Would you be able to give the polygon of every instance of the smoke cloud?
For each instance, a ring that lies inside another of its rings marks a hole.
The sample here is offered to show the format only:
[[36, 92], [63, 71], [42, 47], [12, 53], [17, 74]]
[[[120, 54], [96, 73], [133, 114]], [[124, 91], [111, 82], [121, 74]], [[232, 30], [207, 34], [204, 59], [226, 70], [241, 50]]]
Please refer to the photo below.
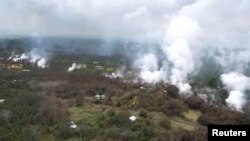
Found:
[[168, 75], [166, 69], [162, 68], [159, 67], [159, 61], [154, 54], [150, 53], [146, 54], [141, 55], [143, 56], [140, 55], [136, 61], [135, 60], [134, 67], [137, 67], [140, 71], [139, 75], [144, 82], [153, 83], [159, 82], [162, 81], [166, 81]]
[[168, 59], [172, 64], [173, 65], [171, 71], [171, 82], [179, 87], [181, 93], [191, 93], [191, 87], [187, 82], [187, 78], [188, 74], [192, 73], [194, 69], [193, 51], [190, 47], [190, 43], [194, 40], [198, 34], [199, 30], [199, 26], [197, 22], [187, 17], [179, 16], [177, 16], [172, 19], [168, 29], [167, 32], [165, 42], [163, 47], [162, 47], [165, 54]]
[[[246, 101], [245, 97], [249, 79], [250, 49], [250, 1], [248, 0], [210, 0], [159, 0], [156, 2], [152, 0], [89, 0], [45, 0], [41, 1], [33, 0], [0, 0], [0, 18], [1, 24], [0, 31], [1, 37], [15, 35], [25, 36], [37, 33], [48, 36], [57, 36], [89, 38], [98, 38], [111, 41], [104, 45], [99, 53], [112, 54], [122, 54], [131, 60], [132, 67], [137, 70], [140, 78], [145, 82], [151, 83], [164, 82], [168, 82], [176, 84], [182, 94], [192, 94], [190, 83], [190, 78], [198, 73], [202, 67], [207, 67], [203, 62], [205, 58], [219, 66], [222, 80], [230, 94], [226, 101], [230, 105], [234, 106], [239, 111]], [[131, 50], [130, 45], [127, 41], [131, 41], [142, 43], [148, 42], [159, 45], [156, 47], [148, 47], [144, 46], [139, 48], [135, 44]], [[119, 46], [111, 39], [121, 39], [125, 49], [120, 50], [110, 45]], [[34, 62], [39, 62], [39, 66], [49, 59], [39, 52], [40, 58], [40, 62], [36, 58], [30, 59]], [[38, 41], [35, 48], [40, 48], [40, 42]], [[33, 58], [28, 55], [20, 58]], [[237, 81], [238, 83], [230, 84]]]
[[48, 61], [46, 57], [47, 56], [41, 56], [39, 52], [38, 53], [35, 49], [27, 53], [24, 53], [20, 55], [15, 55], [15, 53], [14, 53], [7, 59], [15, 62], [23, 61], [27, 61], [33, 64], [37, 65], [37, 67], [42, 68], [46, 68], [47, 66], [47, 61]]
[[85, 68], [87, 67], [86, 64], [79, 64], [73, 63], [71, 67], [68, 68], [68, 72], [71, 72], [78, 69]]
[[246, 102], [245, 98], [245, 94], [246, 90], [250, 90], [250, 78], [244, 75], [239, 73], [232, 72], [230, 73], [222, 74], [221, 77], [221, 79], [226, 88], [230, 93], [229, 92], [229, 96], [226, 100], [227, 104], [232, 107], [236, 109], [237, 110], [241, 111], [242, 109], [242, 108]]

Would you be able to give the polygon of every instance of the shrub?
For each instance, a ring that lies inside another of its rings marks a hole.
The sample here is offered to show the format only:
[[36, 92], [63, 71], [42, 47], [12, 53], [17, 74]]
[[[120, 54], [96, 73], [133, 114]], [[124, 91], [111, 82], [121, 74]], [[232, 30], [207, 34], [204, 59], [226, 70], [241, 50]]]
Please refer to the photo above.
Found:
[[139, 116], [142, 117], [146, 118], [148, 115], [147, 116], [147, 111], [144, 109], [143, 109], [139, 112]]
[[124, 126], [128, 124], [129, 122], [129, 118], [130, 114], [127, 112], [122, 111], [122, 112], [117, 113], [113, 116], [111, 117], [109, 122], [112, 124], [114, 124], [118, 126]]
[[21, 138], [22, 138], [23, 141], [39, 141], [40, 139], [40, 134], [36, 128], [32, 127], [28, 127], [23, 130], [23, 134]]
[[244, 121], [245, 119], [245, 124], [250, 124], [250, 103], [248, 102], [243, 108], [244, 114], [244, 119], [245, 117]]
[[184, 113], [187, 109], [182, 101], [174, 99], [166, 101], [162, 107], [162, 110], [166, 115], [171, 116], [181, 116], [183, 115], [183, 111]]
[[121, 141], [136, 141], [136, 139], [134, 133], [129, 130], [126, 130], [122, 132], [121, 135]]
[[76, 101], [76, 106], [79, 107], [84, 105], [84, 98], [83, 94], [80, 94], [76, 96], [76, 100], [75, 103]]
[[168, 85], [167, 88], [167, 94], [172, 97], [174, 98], [178, 98], [179, 96], [179, 89], [174, 85]]
[[50, 96], [44, 96], [43, 99], [40, 104], [39, 109], [38, 117], [40, 122], [43, 124], [52, 125], [57, 123], [65, 119], [67, 115], [67, 107], [60, 99]]
[[201, 97], [196, 96], [192, 95], [194, 96], [191, 96], [185, 99], [185, 101], [187, 104], [189, 108], [194, 109], [201, 109], [201, 108], [205, 102], [205, 101], [200, 98]]
[[71, 129], [70, 126], [69, 122], [68, 121], [65, 121], [61, 122], [55, 131], [55, 134], [58, 138], [63, 139], [67, 139], [72, 137], [75, 136], [76, 132], [75, 133], [75, 129]]
[[119, 140], [120, 139], [120, 135], [121, 131], [119, 128], [115, 127], [111, 127], [111, 128], [105, 130], [104, 137], [105, 138], [109, 138], [115, 140]]
[[171, 123], [167, 118], [163, 118], [159, 123], [160, 126], [168, 130], [171, 128]]
[[227, 107], [221, 107], [207, 106], [203, 108], [202, 115], [198, 118], [198, 122], [201, 124], [205, 125], [212, 124], [243, 124], [245, 120], [244, 115], [245, 114], [235, 111], [232, 110]]
[[95, 129], [91, 126], [89, 125], [83, 124], [79, 126], [77, 132], [78, 136], [84, 139], [85, 140], [89, 140], [94, 137], [95, 137], [96, 133]]
[[145, 126], [141, 128], [141, 129], [137, 134], [137, 141], [150, 141], [151, 139], [154, 135], [153, 128], [149, 126]]

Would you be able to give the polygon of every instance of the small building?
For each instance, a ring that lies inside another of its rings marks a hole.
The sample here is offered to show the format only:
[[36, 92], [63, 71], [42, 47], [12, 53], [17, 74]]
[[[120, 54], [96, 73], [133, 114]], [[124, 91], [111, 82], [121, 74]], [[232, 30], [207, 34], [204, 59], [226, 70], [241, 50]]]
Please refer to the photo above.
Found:
[[142, 90], [146, 89], [145, 88], [141, 86], [140, 89]]
[[103, 70], [103, 66], [96, 66], [95, 68], [98, 70]]
[[129, 119], [134, 122], [135, 120], [136, 122], [137, 117], [133, 116], [130, 116]]
[[70, 128], [74, 129], [78, 127], [77, 126], [72, 120], [70, 123]]
[[4, 103], [5, 101], [5, 99], [0, 99], [0, 103]]
[[98, 65], [100, 63], [96, 61], [93, 62], [94, 65]]
[[95, 97], [97, 100], [103, 100], [107, 97], [104, 95], [103, 95], [96, 94]]

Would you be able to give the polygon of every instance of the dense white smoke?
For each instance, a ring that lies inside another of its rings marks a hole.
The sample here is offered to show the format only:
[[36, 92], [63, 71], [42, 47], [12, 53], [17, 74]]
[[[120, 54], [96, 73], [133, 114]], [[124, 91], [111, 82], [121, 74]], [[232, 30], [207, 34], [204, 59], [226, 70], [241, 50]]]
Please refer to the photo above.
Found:
[[21, 54], [22, 55], [16, 55], [13, 53], [8, 59], [14, 62], [25, 61], [27, 61], [31, 63], [36, 65], [37, 67], [42, 68], [46, 68], [47, 66], [47, 60], [46, 56], [42, 56], [38, 54], [38, 53], [35, 49], [31, 51], [30, 52]]
[[68, 68], [68, 72], [71, 72], [78, 69], [85, 68], [87, 67], [86, 64], [79, 64], [73, 63], [71, 67]]
[[159, 61], [154, 54], [151, 53], [145, 54], [139, 56], [137, 60], [135, 61], [134, 66], [135, 67], [139, 69], [140, 71], [139, 75], [144, 82], [153, 83], [159, 82], [162, 81], [167, 81], [167, 78], [168, 74], [167, 69], [163, 68], [165, 67], [164, 65], [161, 69], [158, 64], [159, 62]]
[[185, 94], [190, 94], [192, 93], [191, 88], [187, 81], [187, 76], [193, 72], [195, 63], [194, 65], [193, 51], [190, 47], [200, 31], [200, 28], [197, 22], [191, 18], [180, 15], [176, 17], [174, 16], [171, 21], [165, 37], [165, 42], [162, 47], [165, 54], [168, 59], [172, 64], [171, 73], [171, 78], [170, 76], [171, 83], [175, 84], [180, 90], [181, 93]]
[[110, 75], [109, 73], [104, 74], [104, 76], [112, 79], [117, 78], [124, 78], [125, 68], [125, 66], [123, 66], [119, 68], [114, 72], [113, 71]]
[[175, 84], [180, 90], [181, 93], [191, 93], [191, 87], [187, 82], [187, 75], [191, 73], [193, 71], [194, 67], [192, 55], [192, 53], [190, 49], [186, 40], [184, 39], [178, 39], [169, 47], [167, 47], [166, 52], [166, 54], [170, 62], [173, 64], [171, 72], [172, 73], [171, 76], [170, 81], [171, 79], [171, 83]]
[[46, 58], [42, 58], [37, 62], [37, 66], [41, 68], [46, 68], [47, 59]]
[[227, 104], [232, 107], [239, 111], [243, 110], [242, 109], [242, 108], [246, 102], [245, 98], [245, 94], [246, 90], [250, 90], [250, 78], [240, 73], [232, 72], [230, 73], [222, 74], [221, 77], [221, 79], [226, 88], [229, 92], [229, 96], [226, 100]]
[[[250, 2], [246, 0], [236, 1], [232, 0], [228, 0], [225, 5], [223, 1], [217, 0], [199, 0], [195, 1], [188, 1], [185, 5], [178, 8], [165, 15], [167, 17], [165, 34], [163, 43], [161, 48], [167, 59], [159, 60], [158, 54], [148, 55], [148, 53], [142, 55], [135, 61], [136, 67], [141, 69], [140, 76], [144, 81], [150, 82], [169, 81], [174, 84], [177, 85], [181, 93], [192, 93], [188, 78], [189, 75], [194, 75], [202, 65], [202, 57], [208, 56], [214, 59], [218, 65], [220, 65], [225, 72], [232, 71], [243, 72], [247, 68], [250, 61], [249, 55], [250, 51], [249, 44], [250, 46], [250, 33], [249, 31], [250, 27], [249, 12], [247, 12], [250, 8]], [[148, 11], [147, 7], [142, 7], [132, 14], [140, 13], [147, 14]], [[164, 67], [158, 66], [157, 62], [166, 62]], [[174, 1], [173, 6], [180, 3], [182, 2]]]
[[20, 55], [22, 56], [16, 55], [12, 54], [14, 55], [10, 56], [9, 60], [13, 60], [15, 62], [21, 61], [22, 60], [26, 60], [30, 58], [25, 54]]
[[190, 49], [190, 44], [195, 40], [200, 30], [200, 28], [197, 22], [187, 17], [179, 16], [174, 16], [171, 21], [165, 37], [165, 40], [162, 46], [162, 49], [168, 60], [165, 60], [165, 63], [170, 62], [170, 66], [159, 68], [157, 58], [152, 54], [146, 54], [141, 57], [136, 61], [136, 65], [140, 66], [141, 71], [140, 75], [142, 79], [148, 82], [153, 82], [166, 81], [168, 77], [168, 68], [170, 68], [172, 72], [169, 72], [170, 76], [170, 82], [174, 84], [179, 88], [181, 93], [186, 94], [192, 94], [191, 87], [188, 83], [187, 76], [193, 72], [194, 68], [194, 63], [193, 52], [191, 48]]

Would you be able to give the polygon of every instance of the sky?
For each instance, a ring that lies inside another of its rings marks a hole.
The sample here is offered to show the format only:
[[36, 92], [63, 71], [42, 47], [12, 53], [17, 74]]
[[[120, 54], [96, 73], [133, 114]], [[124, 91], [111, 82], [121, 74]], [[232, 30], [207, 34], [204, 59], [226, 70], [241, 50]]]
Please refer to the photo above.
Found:
[[50, 36], [66, 36], [87, 37], [91, 36], [106, 37], [142, 38], [151, 39], [163, 38], [167, 24], [171, 15], [173, 14], [184, 6], [193, 2], [195, 0], [158, 0], [157, 2], [154, 0], [83, 0], [44, 0], [40, 1], [36, 0], [0, 0], [0, 33], [3, 35], [21, 35], [28, 36], [37, 33]]
[[165, 38], [165, 33], [168, 27], [172, 17], [182, 13], [198, 21], [201, 26], [203, 26], [204, 30], [209, 30], [213, 37], [213, 32], [217, 32], [218, 38], [225, 38], [224, 34], [231, 34], [230, 29], [237, 28], [236, 35], [228, 38], [237, 38], [241, 40], [243, 39], [237, 35], [240, 32], [249, 38], [250, 32], [250, 13], [249, 15], [250, 4], [248, 0], [219, 0], [134, 0], [53, 0], [44, 0], [40, 1], [36, 0], [0, 0], [0, 35], [20, 35], [29, 36], [37, 33], [50, 36], [63, 36], [86, 37], [107, 37], [105, 38], [121, 37], [128, 38], [161, 40]]

